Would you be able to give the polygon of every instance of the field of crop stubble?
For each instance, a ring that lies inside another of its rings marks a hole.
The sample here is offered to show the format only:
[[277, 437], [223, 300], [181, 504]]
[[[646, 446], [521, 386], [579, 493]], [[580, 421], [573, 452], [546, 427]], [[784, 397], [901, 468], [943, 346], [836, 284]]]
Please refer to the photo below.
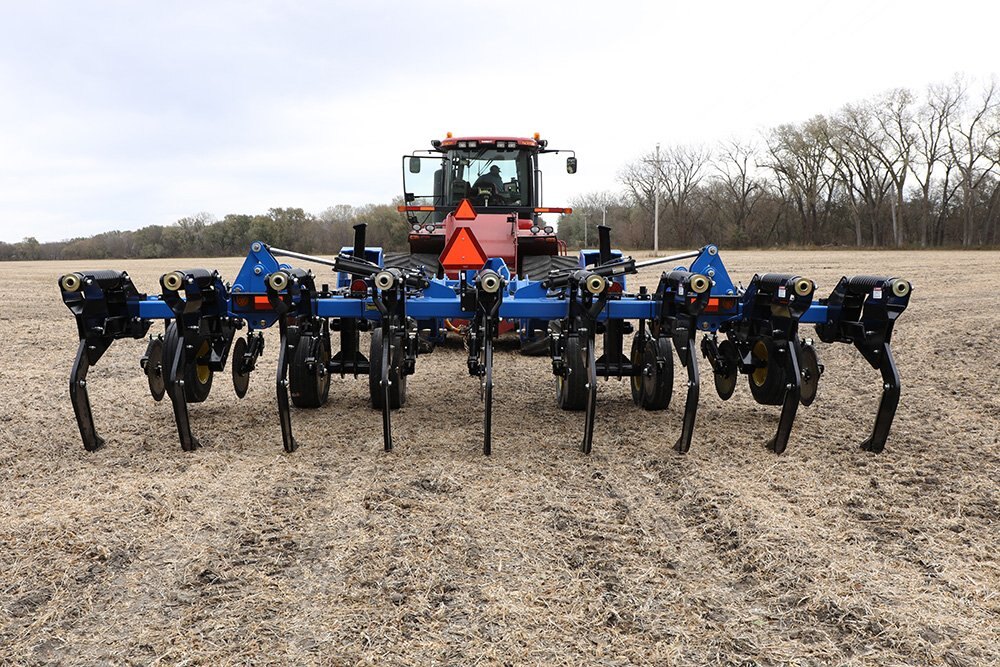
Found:
[[[226, 376], [217, 376], [212, 397], [192, 409], [193, 428], [206, 446], [195, 453], [180, 452], [168, 401], [153, 403], [138, 365], [142, 342], [118, 341], [89, 375], [97, 427], [109, 443], [98, 453], [83, 452], [67, 393], [67, 377], [77, 342], [74, 321], [60, 299], [55, 279], [68, 270], [101, 265], [129, 270], [140, 289], [154, 290], [160, 273], [181, 266], [215, 266], [232, 279], [241, 259], [0, 264], [0, 563], [0, 664], [668, 665], [901, 664], [983, 665], [1000, 663], [1000, 333], [1000, 252], [723, 252], [733, 278], [747, 281], [755, 270], [793, 270], [815, 279], [825, 295], [842, 274], [880, 272], [909, 277], [916, 285], [910, 307], [897, 324], [894, 347], [904, 383], [901, 404], [885, 454], [876, 457], [857, 449], [875, 417], [879, 379], [852, 347], [819, 345], [826, 370], [815, 405], [800, 410], [787, 454], [777, 457], [763, 448], [776, 423], [778, 408], [754, 405], [744, 382], [726, 404], [715, 396], [707, 363], [702, 363], [703, 398], [691, 453], [678, 457], [670, 448], [680, 429], [681, 375], [669, 411], [651, 414], [632, 406], [627, 383], [601, 382], [594, 455], [578, 453], [583, 415], [557, 410], [548, 359], [521, 357], [509, 343], [497, 352], [493, 457], [482, 457], [478, 383], [468, 376], [459, 344], [419, 357], [405, 406], [395, 417], [396, 452], [382, 453], [379, 413], [367, 406], [367, 382], [335, 379], [327, 407], [293, 413], [301, 450], [283, 454], [272, 388], [278, 334], [273, 331], [246, 400], [237, 401]], [[652, 287], [658, 274], [650, 269], [638, 278]]]

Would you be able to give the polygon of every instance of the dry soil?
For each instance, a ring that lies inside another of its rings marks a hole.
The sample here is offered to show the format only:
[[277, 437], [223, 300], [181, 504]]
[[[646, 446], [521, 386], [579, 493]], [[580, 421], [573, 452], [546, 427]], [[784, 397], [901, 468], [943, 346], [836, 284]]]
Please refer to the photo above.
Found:
[[[732, 276], [747, 281], [755, 270], [793, 270], [814, 278], [828, 292], [842, 274], [886, 272], [910, 278], [915, 286], [911, 305], [897, 325], [894, 348], [904, 383], [901, 405], [885, 453], [876, 456], [857, 449], [875, 417], [879, 377], [848, 345], [818, 345], [826, 370], [816, 404], [800, 410], [787, 453], [777, 457], [763, 447], [777, 423], [777, 408], [755, 405], [744, 383], [730, 402], [719, 401], [702, 363], [703, 396], [692, 451], [679, 457], [670, 448], [680, 429], [680, 374], [670, 410], [652, 414], [633, 407], [626, 382], [601, 382], [594, 455], [578, 452], [583, 414], [558, 411], [548, 359], [521, 357], [509, 343], [497, 353], [493, 457], [480, 455], [481, 403], [459, 344], [419, 357], [405, 407], [395, 414], [396, 451], [382, 453], [379, 414], [368, 406], [365, 380], [334, 380], [329, 405], [293, 415], [301, 450], [283, 454], [273, 392], [276, 332], [269, 332], [264, 357], [242, 402], [222, 375], [207, 402], [191, 407], [194, 430], [206, 446], [193, 454], [180, 451], [168, 402], [152, 401], [138, 365], [142, 342], [118, 341], [90, 375], [96, 425], [109, 444], [97, 454], [83, 451], [68, 398], [67, 377], [77, 342], [74, 321], [61, 302], [55, 279], [67, 270], [100, 266], [128, 269], [141, 289], [153, 291], [159, 274], [184, 264], [217, 267], [231, 279], [241, 260], [0, 264], [0, 664], [661, 665], [987, 665], [1000, 663], [1000, 398], [997, 369], [1000, 365], [1000, 252], [724, 252]], [[651, 269], [639, 278], [651, 286], [658, 275]]]

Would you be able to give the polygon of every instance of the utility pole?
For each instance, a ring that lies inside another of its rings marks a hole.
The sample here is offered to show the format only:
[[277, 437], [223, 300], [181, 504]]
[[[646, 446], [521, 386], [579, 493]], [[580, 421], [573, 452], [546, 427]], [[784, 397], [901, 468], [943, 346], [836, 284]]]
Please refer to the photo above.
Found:
[[587, 232], [588, 220], [588, 215], [585, 213], [583, 217], [584, 219], [584, 248], [588, 247], [588, 236]]
[[607, 210], [606, 204], [602, 209], [602, 226], [606, 226], [606, 208]]
[[658, 193], [659, 187], [659, 178], [661, 169], [660, 152], [660, 144], [657, 143], [655, 149], [655, 160], [646, 160], [646, 162], [654, 164], [653, 183], [654, 211], [653, 231], [654, 245], [654, 252], [659, 252], [658, 233], [659, 203], [659, 197]]
[[660, 169], [660, 144], [656, 143], [656, 160], [654, 176], [654, 253], [658, 254], [659, 250], [658, 237], [659, 199], [658, 192], [658, 185]]

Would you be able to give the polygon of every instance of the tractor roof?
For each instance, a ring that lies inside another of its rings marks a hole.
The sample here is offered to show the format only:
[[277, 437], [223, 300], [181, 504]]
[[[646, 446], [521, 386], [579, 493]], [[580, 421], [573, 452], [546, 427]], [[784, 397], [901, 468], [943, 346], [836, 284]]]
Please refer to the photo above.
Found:
[[544, 147], [544, 143], [537, 138], [521, 137], [495, 136], [480, 136], [452, 137], [450, 136], [440, 141], [440, 149], [449, 149], [457, 147], [466, 147], [473, 141], [472, 146], [481, 145], [496, 145], [497, 142], [508, 143], [516, 143], [518, 147], [537, 148]]

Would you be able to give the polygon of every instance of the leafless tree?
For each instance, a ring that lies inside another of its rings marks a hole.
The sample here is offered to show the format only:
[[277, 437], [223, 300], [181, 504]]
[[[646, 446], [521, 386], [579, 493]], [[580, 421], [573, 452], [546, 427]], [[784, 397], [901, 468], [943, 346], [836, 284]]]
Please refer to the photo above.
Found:
[[686, 244], [691, 239], [693, 229], [698, 221], [693, 212], [693, 199], [711, 161], [711, 151], [703, 146], [669, 146], [658, 165], [660, 172], [659, 182], [663, 190], [669, 219], [675, 232], [675, 239]]
[[836, 185], [834, 181], [834, 163], [831, 157], [828, 120], [823, 116], [817, 116], [800, 125], [785, 124], [776, 128], [768, 135], [767, 142], [769, 156], [766, 166], [771, 169], [794, 205], [799, 216], [802, 233], [802, 241], [807, 244], [816, 244], [818, 230], [828, 215]]
[[862, 225], [867, 222], [873, 246], [879, 246], [882, 237], [880, 220], [885, 201], [890, 195], [891, 178], [876, 150], [881, 132], [874, 117], [871, 107], [865, 104], [845, 105], [831, 123], [830, 146], [836, 157], [833, 165], [850, 210], [855, 232], [855, 241], [858, 246], [863, 244]]
[[732, 225], [735, 239], [740, 243], [746, 243], [750, 238], [748, 225], [759, 202], [766, 192], [764, 181], [753, 174], [756, 163], [757, 149], [752, 143], [732, 140], [720, 145], [717, 158], [714, 163], [717, 179], [720, 184], [724, 200], [714, 202], [727, 218], [727, 222]]
[[915, 124], [916, 140], [914, 146], [914, 159], [909, 166], [919, 187], [919, 240], [921, 247], [927, 247], [931, 218], [935, 208], [932, 198], [932, 188], [935, 177], [941, 184], [942, 195], [935, 218], [935, 230], [941, 227], [957, 185], [951, 174], [955, 165], [948, 144], [948, 129], [962, 105], [965, 92], [959, 81], [948, 84], [936, 84], [928, 87], [926, 99], [916, 114]]
[[975, 226], [975, 210], [982, 186], [992, 177], [1000, 161], [1000, 95], [995, 79], [986, 86], [978, 103], [965, 114], [954, 117], [948, 127], [949, 150], [959, 173], [962, 210], [962, 245], [968, 247], [977, 241], [983, 243], [987, 231], [985, 225], [978, 235]]
[[891, 221], [895, 247], [902, 247], [904, 240], [904, 220], [903, 222], [905, 187], [906, 181], [914, 155], [914, 145], [916, 141], [913, 94], [908, 89], [897, 88], [889, 91], [875, 99], [871, 105], [873, 118], [880, 131], [871, 144], [872, 152], [884, 168], [893, 186], [894, 191], [891, 202]]

